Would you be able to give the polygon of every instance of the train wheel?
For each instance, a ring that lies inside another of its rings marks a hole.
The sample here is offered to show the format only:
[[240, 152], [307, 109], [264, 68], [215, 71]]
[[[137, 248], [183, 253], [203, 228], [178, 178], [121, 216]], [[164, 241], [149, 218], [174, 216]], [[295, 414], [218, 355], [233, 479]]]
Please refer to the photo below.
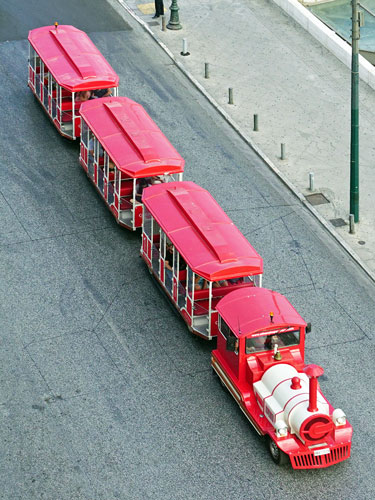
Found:
[[282, 451], [270, 437], [267, 437], [267, 444], [269, 452], [274, 463], [278, 465], [284, 465], [288, 463], [289, 459], [288, 455]]

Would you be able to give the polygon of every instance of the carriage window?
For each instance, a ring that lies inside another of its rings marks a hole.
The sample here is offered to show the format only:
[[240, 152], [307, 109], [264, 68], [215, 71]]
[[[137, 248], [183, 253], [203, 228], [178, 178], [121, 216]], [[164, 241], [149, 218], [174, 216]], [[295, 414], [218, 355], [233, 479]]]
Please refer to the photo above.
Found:
[[193, 285], [194, 281], [194, 274], [192, 270], [191, 270], [189, 266], [187, 266], [187, 278], [188, 292], [189, 296], [192, 296]]
[[173, 272], [175, 276], [178, 276], [178, 272], [179, 266], [180, 256], [177, 250], [176, 249], [174, 255]]
[[[152, 219], [153, 231], [153, 240], [155, 241], [159, 241], [160, 239], [160, 227], [156, 220], [154, 219]], [[164, 234], [163, 232], [162, 234]]]
[[82, 118], [81, 121], [81, 139], [83, 144], [87, 147], [88, 145], [88, 133], [89, 129], [86, 123]]
[[30, 44], [29, 59], [29, 63], [32, 68], [35, 69], [35, 59], [36, 53], [32, 46]]
[[95, 162], [98, 163], [99, 163], [99, 159], [101, 152], [101, 147], [99, 142], [95, 136], [94, 135], [95, 139], [95, 145], [94, 154]]
[[277, 344], [279, 349], [284, 347], [288, 347], [292, 346], [299, 345], [300, 339], [300, 330], [294, 330], [287, 332], [274, 332], [267, 335], [266, 334], [257, 336], [255, 337], [247, 338], [245, 348], [247, 354], [255, 353], [256, 352], [269, 351], [274, 349], [275, 344]]
[[221, 316], [219, 316], [219, 329], [223, 336], [224, 336], [227, 340], [229, 336], [233, 336], [233, 334], [231, 331], [231, 330], [224, 320], [223, 320]]
[[152, 218], [151, 213], [146, 209], [148, 208], [144, 207], [143, 227], [144, 232], [148, 238], [151, 238]]
[[262, 274], [258, 274], [260, 275], [256, 275], [252, 277], [254, 284], [257, 287], [261, 287], [262, 285]]

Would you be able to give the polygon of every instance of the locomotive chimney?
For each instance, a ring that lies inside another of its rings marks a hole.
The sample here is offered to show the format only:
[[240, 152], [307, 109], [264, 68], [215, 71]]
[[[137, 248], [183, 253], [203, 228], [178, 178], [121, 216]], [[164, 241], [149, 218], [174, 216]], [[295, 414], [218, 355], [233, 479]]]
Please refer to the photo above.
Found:
[[317, 395], [318, 377], [322, 375], [324, 372], [323, 368], [317, 365], [312, 364], [305, 367], [304, 370], [305, 374], [309, 377], [309, 403], [308, 412], [314, 412], [318, 411], [317, 402]]

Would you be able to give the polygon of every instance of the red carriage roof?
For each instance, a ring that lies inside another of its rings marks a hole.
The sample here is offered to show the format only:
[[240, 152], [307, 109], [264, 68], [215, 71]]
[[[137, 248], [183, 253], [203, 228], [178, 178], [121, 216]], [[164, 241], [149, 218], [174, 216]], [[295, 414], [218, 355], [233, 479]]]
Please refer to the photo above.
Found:
[[179, 173], [184, 171], [184, 160], [150, 117], [141, 105], [125, 97], [108, 97], [100, 99], [96, 99], [84, 102], [80, 109], [80, 114], [103, 146], [119, 170], [131, 177], [145, 177], [170, 173]]
[[72, 92], [112, 87], [118, 87], [119, 77], [90, 39], [86, 33], [72, 26], [66, 25], [56, 27], [48, 26], [35, 29], [29, 32], [28, 40], [46, 65], [59, 85]]
[[[306, 326], [306, 323], [290, 303], [283, 295], [265, 288], [247, 287], [247, 288], [234, 291], [228, 294], [218, 302], [216, 308], [227, 324], [237, 337], [247, 336], [249, 334], [264, 331], [264, 332], [282, 328], [287, 326], [300, 327]], [[273, 322], [270, 321], [270, 313], [273, 312]]]
[[262, 259], [222, 209], [209, 192], [192, 182], [174, 182], [150, 186], [143, 191], [143, 202], [192, 270], [208, 280], [213, 281], [251, 275], [261, 274], [263, 270], [263, 263]]

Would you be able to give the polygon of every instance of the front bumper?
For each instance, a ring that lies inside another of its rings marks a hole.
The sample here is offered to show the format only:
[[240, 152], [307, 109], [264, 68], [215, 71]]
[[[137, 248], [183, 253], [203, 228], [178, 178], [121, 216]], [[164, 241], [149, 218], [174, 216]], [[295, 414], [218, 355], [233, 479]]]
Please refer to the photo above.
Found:
[[291, 453], [289, 455], [293, 469], [311, 469], [328, 467], [343, 461], [350, 457], [351, 444], [350, 442], [331, 447], [329, 447], [329, 453], [321, 454], [321, 450], [310, 450], [305, 452]]

